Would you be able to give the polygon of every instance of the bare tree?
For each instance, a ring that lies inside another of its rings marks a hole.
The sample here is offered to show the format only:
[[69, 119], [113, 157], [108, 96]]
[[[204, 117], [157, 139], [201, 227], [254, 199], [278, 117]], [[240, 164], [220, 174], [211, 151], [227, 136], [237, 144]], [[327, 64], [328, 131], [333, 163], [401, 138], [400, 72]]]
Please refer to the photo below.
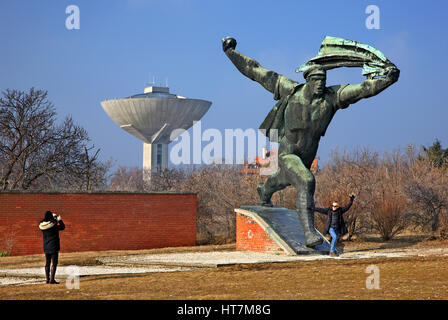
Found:
[[111, 191], [144, 191], [143, 174], [142, 169], [134, 167], [132, 168], [127, 168], [120, 165], [112, 175], [111, 181], [107, 189]]
[[[98, 159], [100, 151], [100, 149], [95, 149], [94, 146], [88, 147], [84, 145], [83, 148], [83, 152], [79, 151], [76, 162], [72, 163], [72, 165], [65, 167], [65, 172], [61, 173], [54, 177], [53, 182], [58, 181], [59, 189], [63, 189], [83, 191], [102, 190], [106, 189], [109, 177], [108, 173], [112, 165], [112, 161], [110, 160], [103, 162]], [[51, 189], [55, 189], [53, 186]]]
[[144, 189], [148, 191], [173, 191], [180, 190], [181, 183], [184, 181], [186, 174], [183, 170], [179, 169], [162, 169], [155, 172], [148, 172], [144, 169], [143, 174], [145, 176], [150, 176], [150, 180], [144, 180]]
[[425, 231], [436, 232], [440, 225], [441, 216], [448, 207], [448, 168], [440, 166], [429, 159], [419, 158], [414, 164], [408, 176], [403, 188], [406, 193], [412, 202], [412, 206], [413, 210], [411, 215], [414, 225]]
[[[86, 145], [89, 140], [86, 130], [75, 123], [71, 117], [67, 117], [60, 125], [56, 124], [56, 111], [52, 103], [47, 98], [48, 92], [31, 88], [28, 93], [22, 91], [6, 89], [0, 99], [0, 187], [4, 190], [11, 190], [46, 189], [66, 187], [73, 187], [73, 174], [86, 165], [90, 165], [89, 178], [94, 168], [99, 169], [97, 173], [105, 173], [104, 168], [97, 162], [97, 152], [94, 161], [86, 159], [85, 152], [90, 149]], [[88, 186], [92, 186], [91, 181]]]

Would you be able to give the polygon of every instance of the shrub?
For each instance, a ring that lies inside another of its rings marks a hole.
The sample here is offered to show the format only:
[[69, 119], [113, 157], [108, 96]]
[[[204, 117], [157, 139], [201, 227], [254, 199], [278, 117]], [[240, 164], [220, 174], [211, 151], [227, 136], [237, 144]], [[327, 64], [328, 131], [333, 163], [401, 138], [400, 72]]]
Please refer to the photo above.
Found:
[[5, 257], [10, 256], [10, 253], [8, 251], [4, 250], [0, 250], [0, 257]]
[[386, 194], [379, 198], [372, 201], [372, 208], [370, 214], [370, 219], [373, 229], [379, 233], [384, 241], [388, 241], [401, 232], [407, 227], [408, 221], [406, 211], [406, 200], [401, 196], [395, 193]]
[[412, 212], [411, 217], [414, 227], [420, 229], [424, 232], [431, 232], [434, 234], [444, 223], [441, 219], [442, 212], [448, 207], [448, 168], [435, 166], [427, 159], [420, 159], [415, 162], [403, 187], [405, 192], [412, 202]]

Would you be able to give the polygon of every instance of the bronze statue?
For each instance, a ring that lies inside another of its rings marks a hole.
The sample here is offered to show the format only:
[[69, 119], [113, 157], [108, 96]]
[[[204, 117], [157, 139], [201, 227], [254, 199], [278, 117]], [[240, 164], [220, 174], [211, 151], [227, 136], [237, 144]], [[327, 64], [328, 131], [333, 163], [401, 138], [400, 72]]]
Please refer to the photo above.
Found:
[[[313, 247], [322, 243], [322, 239], [315, 233], [314, 222], [314, 204], [315, 178], [310, 168], [317, 152], [319, 142], [336, 112], [362, 99], [376, 95], [398, 80], [399, 70], [377, 50], [369, 46], [353, 41], [329, 37], [324, 40], [318, 56], [296, 70], [304, 72], [305, 83], [300, 83], [263, 67], [256, 61], [235, 50], [237, 43], [233, 37], [222, 38], [223, 51], [241, 73], [252, 80], [258, 82], [266, 89], [274, 94], [274, 99], [279, 101], [270, 112], [259, 128], [269, 137], [274, 129], [277, 133], [279, 145], [278, 158], [279, 170], [268, 177], [264, 184], [259, 184], [257, 188], [262, 206], [272, 206], [271, 198], [274, 193], [290, 185], [294, 186], [297, 190], [296, 208], [304, 231], [306, 246]], [[361, 84], [326, 86], [326, 70], [343, 66], [350, 67], [363, 67], [363, 74], [368, 77]], [[374, 78], [381, 75], [385, 77]]]

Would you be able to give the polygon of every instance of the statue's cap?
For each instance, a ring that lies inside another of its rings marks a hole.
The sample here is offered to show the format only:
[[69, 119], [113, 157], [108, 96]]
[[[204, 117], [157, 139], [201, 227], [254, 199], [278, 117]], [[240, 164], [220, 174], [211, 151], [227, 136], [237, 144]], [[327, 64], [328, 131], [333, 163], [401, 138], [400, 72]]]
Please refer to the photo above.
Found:
[[[318, 65], [314, 65], [306, 68], [300, 68], [296, 70], [296, 72], [303, 71], [303, 76], [306, 80], [309, 76], [314, 75], [321, 75], [326, 76], [326, 71], [322, 66]], [[301, 69], [303, 70], [298, 70]]]

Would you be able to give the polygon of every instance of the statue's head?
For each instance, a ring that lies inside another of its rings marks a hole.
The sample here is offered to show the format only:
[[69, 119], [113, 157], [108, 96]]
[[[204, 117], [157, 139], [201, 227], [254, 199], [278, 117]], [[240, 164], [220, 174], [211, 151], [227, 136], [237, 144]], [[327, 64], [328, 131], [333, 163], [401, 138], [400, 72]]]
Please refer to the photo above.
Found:
[[326, 70], [323, 68], [319, 66], [313, 66], [304, 71], [303, 75], [306, 80], [308, 86], [310, 86], [311, 91], [314, 95], [319, 96], [323, 94], [326, 86]]

